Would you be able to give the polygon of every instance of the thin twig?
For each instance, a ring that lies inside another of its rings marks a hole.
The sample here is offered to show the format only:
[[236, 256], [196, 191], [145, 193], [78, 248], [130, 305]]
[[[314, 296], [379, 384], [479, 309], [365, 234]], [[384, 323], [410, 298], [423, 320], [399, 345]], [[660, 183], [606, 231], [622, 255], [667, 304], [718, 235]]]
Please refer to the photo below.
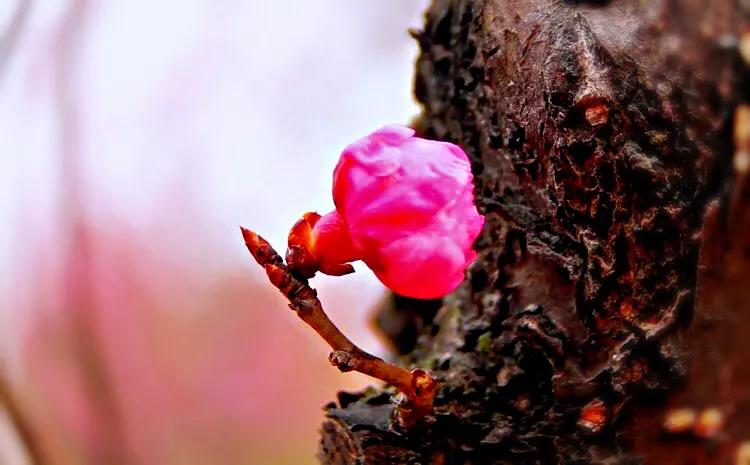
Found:
[[356, 371], [383, 381], [397, 388], [406, 398], [406, 403], [400, 407], [399, 419], [404, 426], [412, 425], [432, 412], [434, 398], [437, 388], [437, 381], [428, 373], [419, 369], [411, 371], [385, 361], [362, 350], [343, 334], [328, 317], [324, 310], [315, 290], [310, 287], [306, 279], [295, 276], [284, 263], [282, 258], [264, 238], [247, 229], [241, 228], [244, 241], [254, 259], [264, 268], [271, 282], [289, 300], [291, 309], [326, 341], [333, 350], [329, 357], [330, 363], [343, 372]]
[[11, 56], [17, 47], [19, 37], [28, 18], [32, 5], [32, 0], [18, 0], [17, 5], [5, 31], [0, 32], [0, 81], [3, 76]]

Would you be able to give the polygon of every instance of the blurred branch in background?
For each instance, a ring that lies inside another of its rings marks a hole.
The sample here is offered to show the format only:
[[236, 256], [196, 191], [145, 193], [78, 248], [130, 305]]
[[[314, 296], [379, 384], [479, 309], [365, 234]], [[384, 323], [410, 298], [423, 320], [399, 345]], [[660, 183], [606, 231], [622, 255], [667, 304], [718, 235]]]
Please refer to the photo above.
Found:
[[45, 463], [40, 445], [26, 416], [22, 410], [19, 403], [14, 397], [9, 383], [5, 377], [0, 373], [0, 414], [5, 413], [23, 450], [30, 465], [41, 465]]
[[[27, 462], [31, 465], [43, 465], [42, 452], [38, 439], [35, 435], [30, 421], [24, 412], [19, 402], [13, 394], [10, 382], [7, 378], [4, 371], [0, 371], [0, 420], [7, 420], [12, 428], [12, 440], [18, 441]], [[13, 8], [7, 22], [7, 26], [0, 33], [0, 83], [1, 83], [11, 57], [16, 48], [20, 37], [29, 17], [33, 4], [33, 0], [18, 0]]]
[[59, 210], [62, 214], [59, 236], [63, 249], [63, 283], [62, 308], [70, 314], [70, 335], [73, 345], [72, 349], [80, 364], [79, 368], [87, 398], [91, 405], [92, 414], [99, 424], [105, 424], [109, 427], [98, 431], [99, 440], [92, 443], [88, 452], [90, 463], [105, 463], [109, 464], [130, 463], [124, 442], [125, 434], [106, 362], [102, 358], [102, 345], [96, 327], [96, 304], [93, 297], [93, 282], [92, 269], [94, 262], [85, 196], [83, 189], [86, 184], [82, 174], [83, 157], [81, 139], [81, 112], [77, 93], [81, 88], [79, 81], [79, 62], [91, 6], [89, 0], [71, 0], [62, 20], [57, 45], [55, 68], [55, 96], [59, 120], [60, 168], [60, 200]]
[[0, 82], [2, 82], [3, 75], [8, 62], [15, 48], [24, 26], [29, 16], [33, 2], [32, 0], [18, 0], [12, 14], [7, 26], [0, 37]]

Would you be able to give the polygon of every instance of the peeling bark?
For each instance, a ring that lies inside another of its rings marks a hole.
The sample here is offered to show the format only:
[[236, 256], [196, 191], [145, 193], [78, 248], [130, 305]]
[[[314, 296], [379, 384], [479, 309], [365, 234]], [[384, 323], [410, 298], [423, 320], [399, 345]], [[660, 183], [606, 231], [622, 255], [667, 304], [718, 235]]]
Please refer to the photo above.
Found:
[[[424, 108], [416, 126], [423, 136], [456, 142], [469, 153], [477, 182], [477, 202], [488, 222], [476, 245], [479, 255], [464, 286], [444, 300], [437, 314], [405, 301], [379, 318], [401, 351], [413, 348], [404, 361], [431, 370], [441, 381], [434, 419], [406, 432], [393, 427], [390, 389], [340, 395], [337, 404], [328, 405], [319, 458], [326, 464], [524, 464], [735, 463], [750, 437], [750, 356], [743, 343], [750, 326], [750, 191], [742, 163], [735, 161], [743, 143], [733, 131], [738, 106], [749, 99], [750, 78], [737, 46], [750, 18], [749, 2], [724, 0], [639, 0], [562, 2], [549, 0], [435, 0], [426, 13], [424, 29], [415, 34], [422, 50], [416, 68], [415, 93]], [[664, 423], [677, 408], [686, 414], [679, 429]]]

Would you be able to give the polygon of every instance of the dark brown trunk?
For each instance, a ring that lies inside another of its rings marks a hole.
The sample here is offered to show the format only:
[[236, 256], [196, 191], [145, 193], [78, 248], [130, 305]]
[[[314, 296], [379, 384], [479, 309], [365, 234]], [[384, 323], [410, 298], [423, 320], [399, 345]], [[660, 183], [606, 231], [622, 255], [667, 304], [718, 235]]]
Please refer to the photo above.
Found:
[[424, 107], [416, 126], [424, 136], [456, 142], [469, 152], [477, 181], [477, 202], [488, 222], [476, 246], [479, 256], [464, 285], [440, 305], [400, 300], [379, 319], [400, 350], [411, 350], [404, 361], [432, 370], [442, 382], [433, 419], [408, 432], [394, 430], [390, 421], [392, 406], [389, 389], [339, 395], [339, 403], [328, 407], [319, 456], [323, 464], [579, 464], [600, 463], [709, 464], [750, 463], [750, 413], [750, 278], [750, 192], [746, 154], [750, 147], [750, 123], [742, 106], [750, 94], [750, 78], [740, 49], [750, 14], [750, 2], [742, 0], [628, 0], [567, 2], [548, 0], [435, 0], [417, 37], [422, 51], [417, 63], [415, 94]]

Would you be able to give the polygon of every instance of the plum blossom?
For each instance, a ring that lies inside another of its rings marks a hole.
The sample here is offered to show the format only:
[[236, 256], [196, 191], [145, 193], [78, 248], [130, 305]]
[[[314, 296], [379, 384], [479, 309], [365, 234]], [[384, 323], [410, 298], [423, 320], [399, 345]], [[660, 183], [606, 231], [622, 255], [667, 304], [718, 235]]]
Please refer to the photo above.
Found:
[[451, 292], [463, 281], [466, 269], [476, 257], [473, 244], [484, 224], [484, 217], [477, 212], [473, 197], [473, 179], [468, 158], [463, 150], [454, 144], [415, 137], [413, 128], [391, 124], [346, 147], [334, 171], [333, 186], [334, 211], [322, 216], [307, 212], [290, 233], [287, 259], [290, 267], [309, 278], [317, 271], [336, 276], [352, 272], [351, 261], [362, 260], [384, 284], [398, 294], [415, 298], [437, 298]]

